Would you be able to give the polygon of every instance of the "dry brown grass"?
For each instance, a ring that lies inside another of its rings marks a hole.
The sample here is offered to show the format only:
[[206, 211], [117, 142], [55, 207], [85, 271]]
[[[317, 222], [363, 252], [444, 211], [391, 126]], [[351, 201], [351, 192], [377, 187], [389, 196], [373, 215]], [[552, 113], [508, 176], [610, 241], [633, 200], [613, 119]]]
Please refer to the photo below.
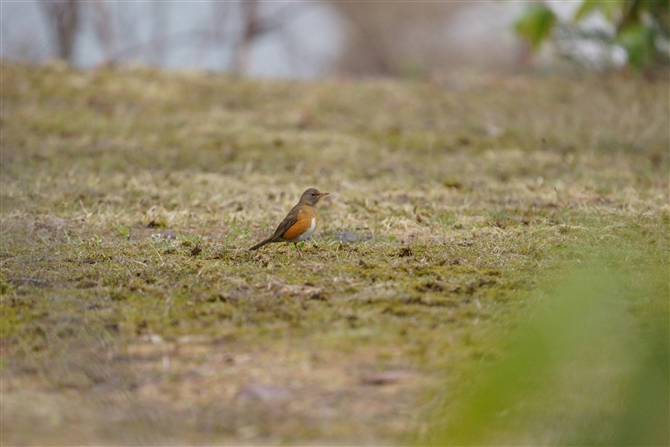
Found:
[[[375, 444], [396, 442], [416, 430], [424, 394], [462, 384], [471, 366], [503, 356], [498, 340], [528, 318], [539, 298], [538, 281], [575, 253], [580, 245], [639, 238], [655, 250], [668, 250], [668, 86], [610, 78], [563, 79], [551, 77], [451, 78], [441, 83], [415, 84], [386, 81], [300, 83], [244, 80], [197, 73], [165, 73], [143, 68], [79, 72], [56, 66], [2, 65], [1, 235], [3, 441], [10, 444], [325, 443]], [[303, 246], [304, 260], [276, 244], [253, 253], [245, 250], [269, 233], [309, 185], [332, 193], [320, 203], [321, 223], [314, 243]], [[652, 298], [633, 315], [645, 322], [661, 305]], [[374, 374], [400, 372], [389, 384]], [[359, 239], [352, 244], [339, 243], [343, 232]]]

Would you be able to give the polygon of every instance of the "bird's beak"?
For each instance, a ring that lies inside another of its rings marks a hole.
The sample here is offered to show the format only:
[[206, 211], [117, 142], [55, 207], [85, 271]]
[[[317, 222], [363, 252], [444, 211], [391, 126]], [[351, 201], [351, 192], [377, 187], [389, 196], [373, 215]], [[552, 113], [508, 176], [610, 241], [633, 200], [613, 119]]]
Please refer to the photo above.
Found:
[[319, 193], [317, 196], [317, 198], [320, 198], [324, 196], [329, 195], [329, 193], [327, 192], [323, 193]]

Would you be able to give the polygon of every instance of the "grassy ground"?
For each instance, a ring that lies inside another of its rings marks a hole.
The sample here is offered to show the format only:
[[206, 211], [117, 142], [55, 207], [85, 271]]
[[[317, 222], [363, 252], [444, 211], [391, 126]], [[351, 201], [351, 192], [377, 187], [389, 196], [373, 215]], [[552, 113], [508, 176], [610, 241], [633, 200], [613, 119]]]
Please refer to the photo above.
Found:
[[[651, 287], [642, 300], [631, 290], [624, 294], [626, 321], [641, 331], [667, 318], [668, 206], [668, 85], [617, 78], [559, 77], [458, 78], [426, 83], [333, 80], [311, 83], [245, 80], [200, 73], [168, 73], [142, 68], [77, 72], [58, 65], [31, 67], [4, 63], [2, 67], [1, 236], [0, 247], [3, 444], [23, 444], [394, 443], [426, 431], [424, 402], [437, 392], [446, 400], [473, 380], [471, 371], [506, 357], [501, 341], [530, 319], [565, 263], [585, 262], [584, 246], [631, 246], [627, 272]], [[332, 193], [320, 203], [321, 222], [314, 239], [301, 247], [304, 258], [278, 244], [250, 253], [246, 249], [269, 234], [310, 185]], [[606, 418], [617, 409], [610, 398], [566, 401], [563, 410]], [[562, 442], [575, 431], [545, 427], [523, 439], [530, 443]]]

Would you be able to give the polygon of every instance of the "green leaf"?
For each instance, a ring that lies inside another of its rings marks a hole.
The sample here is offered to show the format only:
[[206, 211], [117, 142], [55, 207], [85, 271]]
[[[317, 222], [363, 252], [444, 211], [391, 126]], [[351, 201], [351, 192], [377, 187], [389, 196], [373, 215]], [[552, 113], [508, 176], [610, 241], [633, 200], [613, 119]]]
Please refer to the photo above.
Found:
[[639, 70], [653, 59], [655, 50], [654, 37], [654, 32], [649, 28], [639, 23], [634, 23], [622, 29], [617, 37], [620, 44], [626, 49], [628, 56], [628, 64], [632, 67]]
[[516, 33], [526, 39], [530, 44], [532, 49], [535, 50], [540, 46], [545, 39], [549, 37], [556, 21], [556, 17], [553, 11], [543, 4], [535, 4], [527, 8], [527, 9], [515, 24], [514, 28]]

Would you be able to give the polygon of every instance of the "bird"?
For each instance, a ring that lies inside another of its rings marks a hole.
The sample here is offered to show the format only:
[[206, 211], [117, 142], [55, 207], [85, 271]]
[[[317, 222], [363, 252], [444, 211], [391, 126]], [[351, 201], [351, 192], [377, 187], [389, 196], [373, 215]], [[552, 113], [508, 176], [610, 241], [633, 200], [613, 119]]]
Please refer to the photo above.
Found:
[[321, 198], [330, 193], [322, 192], [315, 188], [309, 188], [303, 192], [297, 205], [295, 205], [276, 229], [273, 235], [248, 249], [251, 250], [256, 250], [268, 244], [278, 242], [294, 243], [300, 257], [302, 256], [297, 244], [309, 238], [314, 232], [318, 223], [318, 217], [316, 205]]

